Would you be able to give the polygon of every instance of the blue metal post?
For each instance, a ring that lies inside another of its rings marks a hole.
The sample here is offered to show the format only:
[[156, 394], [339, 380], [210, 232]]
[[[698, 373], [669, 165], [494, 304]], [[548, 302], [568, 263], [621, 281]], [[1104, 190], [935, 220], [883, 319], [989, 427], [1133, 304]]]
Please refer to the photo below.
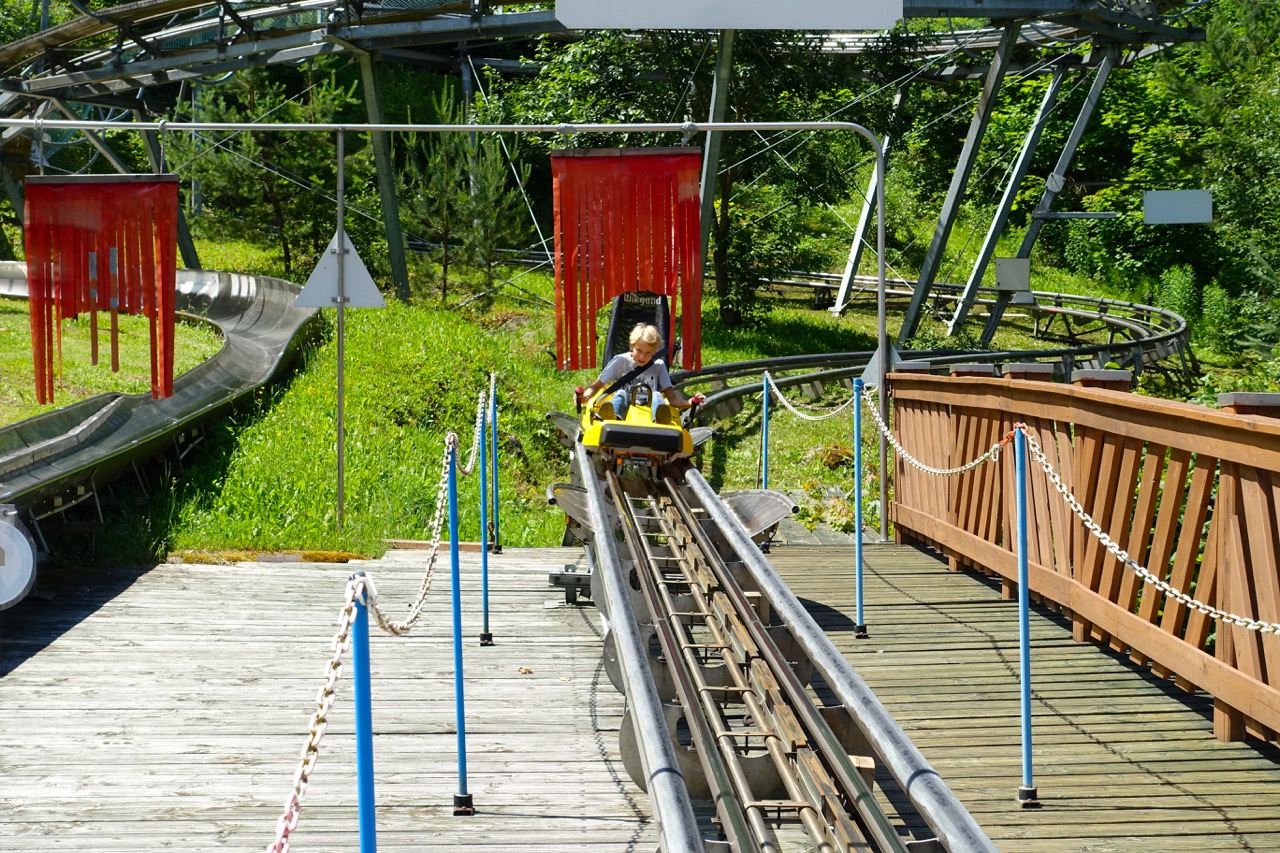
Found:
[[1025, 807], [1038, 805], [1037, 792], [1033, 782], [1032, 759], [1031, 702], [1030, 677], [1028, 561], [1027, 548], [1026, 436], [1022, 427], [1016, 427], [1014, 440], [1015, 450], [1017, 519], [1018, 585], [1021, 707], [1021, 723], [1023, 779], [1016, 799]]
[[863, 513], [862, 470], [862, 441], [861, 412], [864, 384], [863, 379], [859, 378], [854, 381], [855, 399], [853, 416], [854, 432], [855, 487], [856, 491], [855, 512], [855, 581], [856, 623], [854, 627], [854, 638], [868, 638], [863, 607]]
[[481, 535], [480, 549], [481, 559], [482, 612], [483, 623], [480, 641], [480, 646], [493, 646], [493, 640], [489, 624], [489, 600], [487, 526], [488, 483], [487, 472], [487, 435], [485, 429], [485, 413], [482, 412], [480, 419], [479, 462], [480, 527]]
[[499, 484], [498, 461], [498, 406], [496, 388], [496, 374], [491, 374], [490, 391], [490, 411], [492, 462], [492, 525], [493, 529], [492, 550], [495, 554], [501, 553], [501, 546], [499, 520]]
[[762, 425], [761, 454], [762, 474], [761, 489], [768, 489], [768, 459], [769, 437], [769, 402], [770, 396], [769, 377], [766, 371], [762, 380], [763, 400]]
[[453, 636], [455, 683], [455, 709], [457, 736], [459, 791], [454, 797], [454, 815], [474, 815], [472, 798], [467, 789], [465, 714], [460, 594], [459, 537], [457, 478], [457, 450], [456, 445], [449, 453], [448, 484]]
[[[352, 641], [354, 695], [354, 715], [356, 740], [359, 846], [360, 853], [376, 853], [376, 805], [374, 791], [373, 737], [371, 717], [371, 689], [368, 614], [364, 598], [361, 594], [356, 600], [356, 610], [351, 628]], [[352, 582], [363, 572], [351, 577]]]

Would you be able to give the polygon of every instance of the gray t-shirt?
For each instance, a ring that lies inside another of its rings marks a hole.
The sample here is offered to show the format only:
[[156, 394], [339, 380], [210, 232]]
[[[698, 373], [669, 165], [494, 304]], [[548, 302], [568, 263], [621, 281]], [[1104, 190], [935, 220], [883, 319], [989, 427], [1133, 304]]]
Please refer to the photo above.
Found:
[[[628, 382], [625, 388], [629, 389], [641, 384], [647, 384], [654, 394], [654, 400], [673, 385], [667, 367], [662, 359], [654, 358], [642, 372]], [[600, 374], [599, 380], [606, 388], [636, 368], [636, 363], [629, 353], [621, 353], [611, 359]]]

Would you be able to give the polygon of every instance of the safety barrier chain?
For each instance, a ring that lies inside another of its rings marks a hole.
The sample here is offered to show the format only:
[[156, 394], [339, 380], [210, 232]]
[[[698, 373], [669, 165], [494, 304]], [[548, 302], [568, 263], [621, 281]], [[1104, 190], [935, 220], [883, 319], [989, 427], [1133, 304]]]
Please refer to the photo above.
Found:
[[[304, 794], [319, 756], [319, 747], [327, 727], [327, 716], [335, 701], [337, 684], [343, 669], [343, 657], [351, 644], [351, 630], [358, 600], [362, 602], [382, 630], [396, 637], [408, 634], [420, 616], [430, 591], [441, 543], [441, 534], [447, 505], [450, 459], [458, 453], [460, 442], [456, 433], [450, 431], [445, 438], [435, 511], [431, 527], [431, 540], [422, 582], [405, 620], [401, 622], [390, 620], [379, 605], [376, 588], [371, 577], [362, 574], [354, 576], [348, 582], [344, 604], [339, 614], [338, 629], [331, 643], [332, 654], [325, 672], [325, 682], [317, 696], [317, 708], [311, 719], [308, 738], [303, 750], [293, 787], [286, 800], [284, 811], [277, 823], [276, 838], [266, 849], [268, 853], [289, 853], [289, 835], [297, 828]], [[482, 391], [480, 395], [470, 457], [466, 465], [458, 468], [464, 474], [470, 474], [474, 467], [481, 437], [482, 425], [486, 423], [487, 393]]]
[[1012, 440], [1015, 432], [1011, 431], [998, 442], [994, 444], [984, 453], [972, 460], [958, 467], [943, 469], [932, 467], [918, 460], [905, 450], [883, 421], [876, 407], [868, 405], [868, 409], [880, 432], [906, 462], [924, 472], [940, 476], [955, 476], [973, 469], [987, 461], [997, 461], [1002, 447], [1007, 446]]
[[820, 415], [808, 415], [798, 410], [783, 394], [771, 375], [767, 371], [763, 374], [765, 381], [775, 395], [789, 411], [804, 420], [816, 422], [835, 416], [855, 402], [857, 398], [856, 390], [852, 397], [835, 409], [821, 408], [800, 404], [811, 411], [825, 413]]
[[1261, 633], [1280, 634], [1280, 623], [1261, 621], [1239, 616], [1213, 607], [1172, 586], [1153, 574], [1134, 560], [1110, 538], [1084, 509], [1053, 468], [1049, 460], [1024, 423], [1019, 423], [1014, 426], [1023, 432], [1030, 452], [1059, 493], [1088, 529], [1110, 553], [1142, 579], [1162, 592], [1194, 610], [1215, 619], [1250, 630], [1255, 630]]
[[337, 684], [343, 669], [343, 657], [351, 644], [351, 628], [355, 617], [357, 597], [363, 589], [363, 577], [357, 576], [348, 583], [345, 602], [339, 616], [339, 627], [331, 644], [332, 655], [326, 668], [325, 682], [317, 696], [317, 708], [311, 719], [308, 738], [294, 780], [293, 788], [286, 800], [284, 811], [277, 824], [276, 837], [273, 843], [267, 847], [267, 853], [289, 853], [289, 836], [297, 827], [300, 816], [302, 799], [319, 756], [319, 746], [327, 728], [327, 716], [335, 701]]
[[460, 465], [458, 470], [463, 476], [468, 476], [472, 473], [477, 457], [482, 429], [482, 425], [487, 424], [487, 392], [482, 390], [479, 395], [477, 406], [477, 411], [473, 434], [473, 441], [468, 456], [468, 460], [464, 465]]

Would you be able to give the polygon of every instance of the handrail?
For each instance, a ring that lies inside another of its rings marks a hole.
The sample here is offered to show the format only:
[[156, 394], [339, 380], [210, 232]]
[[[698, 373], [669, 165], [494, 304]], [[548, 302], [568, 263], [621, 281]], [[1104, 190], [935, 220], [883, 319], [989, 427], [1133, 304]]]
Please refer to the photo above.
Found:
[[[1110, 391], [1028, 380], [946, 377], [901, 373], [891, 375], [894, 435], [921, 464], [953, 466], [996, 441], [1021, 420], [1080, 511], [1059, 495], [1045, 468], [1030, 471], [1029, 589], [1071, 613], [1075, 638], [1105, 644], [1189, 689], [1203, 689], [1215, 698], [1215, 729], [1222, 738], [1238, 739], [1247, 728], [1262, 733], [1280, 731], [1280, 638], [1211, 615], [1213, 607], [1248, 620], [1280, 621], [1280, 523], [1276, 510], [1280, 477], [1280, 420]], [[935, 546], [956, 561], [1015, 580], [1017, 569], [1011, 533], [1013, 473], [990, 465], [958, 475], [943, 489], [899, 456], [894, 475], [895, 495], [888, 512], [900, 536]], [[1138, 564], [1173, 590], [1196, 595], [1197, 607], [1141, 578], [1107, 549], [1113, 541]], [[1088, 514], [1098, 529], [1088, 528], [1079, 514]]]

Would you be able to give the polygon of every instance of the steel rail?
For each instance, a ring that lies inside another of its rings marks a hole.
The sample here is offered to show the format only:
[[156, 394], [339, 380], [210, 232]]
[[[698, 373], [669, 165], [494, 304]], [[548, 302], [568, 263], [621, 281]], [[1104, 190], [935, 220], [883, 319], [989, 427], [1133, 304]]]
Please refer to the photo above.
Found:
[[681, 665], [688, 648], [677, 637], [671, 621], [673, 609], [652, 577], [653, 561], [646, 547], [628, 497], [624, 493], [615, 471], [609, 470], [606, 480], [622, 523], [623, 538], [631, 552], [637, 571], [637, 576], [657, 636], [674, 681], [678, 701], [685, 710], [685, 716], [725, 835], [737, 853], [753, 853], [764, 850], [758, 840], [767, 837], [767, 828], [757, 814], [750, 814], [736, 793], [744, 787], [740, 768], [728, 766], [714, 746], [716, 739], [705, 716], [690, 712], [700, 706], [699, 697], [707, 685], [695, 677], [696, 668]]
[[720, 503], [719, 498], [699, 472], [691, 468], [685, 473], [685, 481], [707, 513], [719, 527], [757, 585], [836, 696], [849, 709], [858, 709], [853, 718], [904, 792], [947, 850], [953, 853], [996, 853], [996, 846], [959, 801], [890, 714], [768, 563], [737, 518]]
[[600, 480], [582, 444], [578, 442], [575, 448], [575, 463], [586, 492], [592, 526], [596, 533], [591, 542], [597, 553], [597, 564], [606, 598], [606, 610], [614, 636], [628, 703], [636, 710], [632, 716], [646, 784], [662, 839], [664, 853], [703, 853], [703, 844], [686, 782], [681, 771], [649, 665], [646, 645], [638, 629], [613, 536], [613, 528], [604, 504]]
[[[663, 679], [681, 707], [725, 835], [736, 853], [779, 853], [783, 840], [772, 835], [769, 824], [792, 814], [807, 838], [805, 849], [845, 853], [869, 847], [880, 853], [906, 853], [907, 848], [840, 742], [817, 709], [710, 538], [676, 483], [680, 471], [667, 466], [659, 476], [623, 484], [612, 467], [604, 475], [605, 488], [613, 503], [622, 540], [636, 567], [632, 584], [643, 595], [670, 679]], [[759, 763], [751, 771], [744, 763], [759, 741], [772, 775]], [[720, 678], [710, 678], [715, 661], [722, 665]], [[583, 484], [588, 491], [599, 488], [599, 482]], [[682, 597], [692, 601], [692, 608], [677, 603]]]
[[[719, 590], [731, 603], [735, 616], [739, 619], [785, 695], [788, 709], [795, 713], [828, 770], [839, 784], [865, 838], [875, 844], [877, 850], [905, 852], [907, 848], [888, 819], [842, 745], [812, 703], [803, 684], [799, 679], [713, 545], [692, 508], [670, 477], [665, 477], [661, 484], [684, 529], [707, 558], [708, 567]], [[712, 507], [703, 502], [701, 508], [728, 539], [731, 531], [725, 531], [722, 517], [723, 506], [716, 497]], [[766, 713], [751, 694], [747, 694], [748, 707], [758, 720]], [[840, 816], [816, 810], [823, 818], [824, 825], [829, 819], [837, 824]], [[780, 748], [775, 738], [768, 743], [772, 751]], [[802, 794], [798, 786], [790, 792], [798, 799]], [[811, 778], [809, 790], [818, 789]], [[811, 830], [815, 840], [821, 837]]]

